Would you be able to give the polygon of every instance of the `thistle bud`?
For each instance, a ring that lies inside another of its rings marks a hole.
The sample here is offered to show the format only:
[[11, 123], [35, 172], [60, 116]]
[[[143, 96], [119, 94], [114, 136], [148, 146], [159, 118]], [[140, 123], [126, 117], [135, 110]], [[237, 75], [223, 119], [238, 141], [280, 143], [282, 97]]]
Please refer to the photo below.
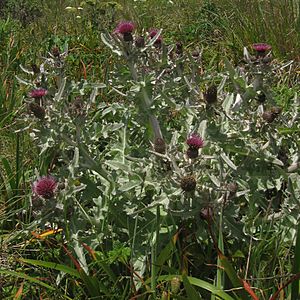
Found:
[[188, 158], [193, 159], [197, 158], [199, 154], [199, 150], [195, 148], [188, 148], [186, 152], [186, 153], [188, 157]]
[[275, 106], [271, 108], [271, 112], [277, 116], [278, 115], [282, 112], [282, 108], [277, 106]]
[[39, 67], [35, 64], [31, 64], [32, 72], [33, 70], [34, 74], [39, 74], [40, 72], [40, 71]]
[[29, 108], [34, 115], [36, 117], [42, 120], [43, 118], [44, 120], [45, 114], [45, 109], [39, 105], [35, 103], [30, 103], [29, 106]]
[[196, 59], [200, 56], [200, 55], [199, 51], [195, 50], [192, 52], [192, 57]]
[[236, 182], [231, 182], [227, 184], [227, 188], [229, 192], [235, 194], [237, 191], [238, 190], [238, 186]]
[[144, 37], [141, 36], [139, 37], [135, 40], [135, 46], [138, 48], [143, 48], [145, 45], [145, 41]]
[[207, 221], [211, 220], [212, 216], [213, 216], [213, 212], [212, 208], [208, 206], [209, 207], [203, 208], [202, 208], [200, 212], [200, 216]]
[[131, 33], [129, 31], [127, 34], [127, 32], [123, 34], [123, 38], [125, 42], [132, 42], [133, 41], [133, 37]]
[[257, 97], [257, 101], [260, 103], [264, 103], [266, 101], [266, 97], [265, 93], [261, 92], [262, 93], [259, 93]]
[[175, 51], [177, 55], [182, 55], [183, 53], [183, 44], [181, 42], [177, 42], [176, 45], [176, 51]]
[[268, 123], [272, 123], [275, 120], [276, 116], [275, 114], [270, 111], [266, 111], [262, 114], [262, 118]]
[[166, 146], [165, 141], [161, 138], [156, 138], [154, 144], [154, 150], [159, 153], [161, 154], [165, 154], [166, 150]]
[[204, 94], [204, 97], [205, 101], [209, 104], [213, 104], [217, 102], [217, 87], [215, 85], [211, 85], [211, 87], [210, 85]]
[[60, 55], [60, 51], [58, 47], [53, 47], [51, 51], [53, 56], [55, 57], [59, 57]]
[[181, 181], [180, 185], [183, 191], [187, 192], [191, 192], [195, 191], [196, 187], [196, 180], [194, 176], [189, 175], [182, 178]]

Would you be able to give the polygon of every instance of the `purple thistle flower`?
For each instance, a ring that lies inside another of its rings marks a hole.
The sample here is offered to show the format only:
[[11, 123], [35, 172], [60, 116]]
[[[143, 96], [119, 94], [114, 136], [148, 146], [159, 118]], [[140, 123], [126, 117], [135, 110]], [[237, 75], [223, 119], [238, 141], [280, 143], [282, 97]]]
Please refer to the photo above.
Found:
[[[151, 39], [155, 37], [159, 30], [157, 29], [151, 29], [149, 32], [149, 36]], [[159, 45], [162, 43], [162, 39], [161, 35], [159, 35], [155, 42], [154, 43], [154, 44]]]
[[272, 48], [271, 46], [265, 43], [254, 43], [256, 44], [252, 44], [252, 48], [256, 51], [261, 54], [263, 54], [267, 51], [271, 50]]
[[30, 92], [29, 95], [31, 97], [37, 99], [41, 98], [47, 94], [49, 92], [45, 89], [41, 88], [37, 89], [35, 89]]
[[57, 181], [51, 176], [43, 176], [41, 177], [33, 183], [32, 188], [33, 191], [37, 196], [42, 197], [46, 199], [50, 199], [53, 198], [53, 197], [58, 185]]
[[198, 149], [203, 148], [204, 144], [204, 140], [197, 134], [193, 133], [195, 134], [191, 134], [186, 141], [187, 145], [191, 148], [194, 149]]
[[124, 35], [125, 34], [132, 33], [135, 27], [135, 24], [133, 22], [129, 21], [123, 21], [119, 22], [119, 23], [114, 31], [115, 33], [119, 33]]

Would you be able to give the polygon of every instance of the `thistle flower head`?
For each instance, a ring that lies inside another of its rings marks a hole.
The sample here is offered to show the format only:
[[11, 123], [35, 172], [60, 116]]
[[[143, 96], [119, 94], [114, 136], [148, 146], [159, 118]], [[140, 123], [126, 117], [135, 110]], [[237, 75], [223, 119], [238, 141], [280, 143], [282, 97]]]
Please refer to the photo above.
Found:
[[194, 133], [192, 134], [187, 138], [186, 142], [189, 147], [193, 149], [198, 149], [203, 148], [204, 144], [204, 141], [198, 134]]
[[259, 53], [263, 54], [264, 53], [267, 51], [271, 50], [272, 47], [268, 44], [264, 43], [254, 43], [256, 44], [252, 44], [252, 48]]
[[42, 88], [38, 88], [40, 89], [33, 89], [29, 94], [30, 97], [37, 99], [41, 98], [47, 94], [47, 90]]
[[117, 33], [123, 34], [123, 35], [125, 34], [132, 33], [135, 27], [135, 24], [133, 22], [129, 21], [121, 21], [117, 26], [114, 32]]
[[50, 199], [53, 197], [58, 185], [57, 181], [51, 176], [43, 176], [41, 177], [33, 183], [32, 188], [33, 192], [38, 196], [46, 199]]

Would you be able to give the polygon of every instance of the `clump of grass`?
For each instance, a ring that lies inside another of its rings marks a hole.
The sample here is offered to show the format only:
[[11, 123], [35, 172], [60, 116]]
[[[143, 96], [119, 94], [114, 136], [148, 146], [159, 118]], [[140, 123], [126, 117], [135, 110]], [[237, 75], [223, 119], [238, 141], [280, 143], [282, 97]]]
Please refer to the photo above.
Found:
[[214, 0], [222, 12], [221, 19], [225, 29], [224, 34], [229, 44], [237, 48], [257, 42], [266, 42], [271, 44], [276, 54], [282, 57], [299, 58], [299, 54], [300, 39], [299, 35], [300, 21], [300, 3], [296, 0], [284, 0], [264, 1], [256, 0], [248, 1], [246, 6], [243, 0], [224, 1]]

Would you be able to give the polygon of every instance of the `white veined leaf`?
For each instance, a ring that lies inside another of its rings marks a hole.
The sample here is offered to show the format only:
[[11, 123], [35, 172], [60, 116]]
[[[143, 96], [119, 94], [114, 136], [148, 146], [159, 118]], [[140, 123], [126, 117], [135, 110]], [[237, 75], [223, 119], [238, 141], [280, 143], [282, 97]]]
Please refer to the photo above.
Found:
[[62, 97], [65, 87], [66, 83], [66, 78], [62, 78], [61, 83], [60, 81], [60, 86], [58, 91], [55, 95], [55, 101], [60, 101]]
[[23, 71], [28, 74], [33, 75], [34, 75], [34, 72], [27, 69], [20, 64], [21, 65], [19, 65], [22, 70]]
[[221, 185], [220, 181], [219, 181], [215, 175], [211, 174], [209, 174], [209, 176], [212, 182], [218, 187], [222, 186]]
[[101, 34], [101, 39], [105, 45], [106, 45], [111, 49], [113, 49], [114, 48], [111, 42], [112, 42], [112, 39], [109, 40], [106, 34], [102, 33]]
[[237, 167], [230, 159], [225, 153], [223, 153], [220, 155], [221, 157], [228, 166], [234, 170], [237, 170]]
[[126, 172], [130, 172], [130, 166], [128, 164], [124, 164], [120, 162], [116, 161], [105, 161], [105, 164], [111, 168], [115, 170], [120, 170], [120, 169]]
[[222, 106], [224, 110], [227, 113], [225, 114], [230, 114], [231, 109], [234, 99], [234, 95], [233, 93], [228, 95], [227, 95], [225, 99], [222, 104]]
[[18, 81], [23, 84], [32, 86], [34, 85], [30, 82], [21, 78], [16, 75], [17, 76], [15, 76]]
[[93, 103], [95, 102], [95, 99], [98, 94], [98, 87], [95, 87], [92, 92], [90, 96], [90, 102]]
[[205, 138], [207, 125], [207, 120], [202, 120], [200, 124], [199, 125], [198, 131], [199, 135], [203, 138]]
[[122, 192], [126, 192], [130, 190], [135, 188], [136, 187], [141, 185], [141, 182], [139, 181], [131, 181], [127, 183], [122, 186], [121, 186], [119, 190]]

